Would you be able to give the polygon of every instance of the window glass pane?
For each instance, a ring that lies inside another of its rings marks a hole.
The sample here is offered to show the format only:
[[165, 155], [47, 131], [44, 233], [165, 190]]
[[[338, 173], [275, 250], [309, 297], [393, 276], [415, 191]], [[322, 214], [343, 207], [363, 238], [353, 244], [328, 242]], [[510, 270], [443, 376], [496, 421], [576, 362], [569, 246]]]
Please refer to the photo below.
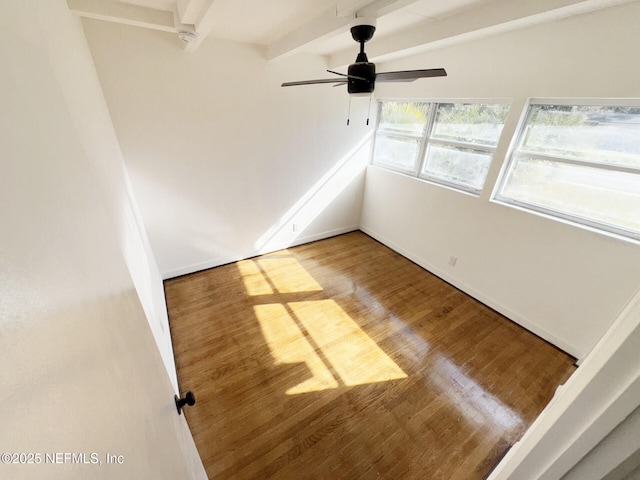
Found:
[[381, 107], [380, 120], [378, 130], [390, 133], [396, 133], [409, 135], [422, 136], [426, 127], [430, 110], [430, 104], [419, 102], [382, 102]]
[[416, 163], [421, 141], [417, 139], [397, 137], [391, 137], [378, 134], [375, 140], [373, 164], [379, 165], [411, 173], [417, 170]]
[[437, 108], [432, 137], [439, 139], [478, 144], [495, 147], [498, 142], [510, 105], [498, 104], [482, 104], [440, 103]]
[[427, 149], [426, 158], [422, 172], [422, 174], [431, 177], [470, 188], [477, 191], [482, 189], [490, 165], [492, 155], [488, 152], [434, 144], [430, 144]]
[[631, 231], [640, 232], [640, 174], [629, 173], [595, 167], [570, 164], [544, 159], [534, 158], [524, 155], [517, 155], [514, 159], [507, 179], [501, 193], [502, 196], [527, 203], [593, 220]]
[[523, 137], [521, 149], [532, 152], [561, 156], [608, 164], [614, 164], [640, 168], [640, 107], [576, 106], [532, 105], [527, 128]]

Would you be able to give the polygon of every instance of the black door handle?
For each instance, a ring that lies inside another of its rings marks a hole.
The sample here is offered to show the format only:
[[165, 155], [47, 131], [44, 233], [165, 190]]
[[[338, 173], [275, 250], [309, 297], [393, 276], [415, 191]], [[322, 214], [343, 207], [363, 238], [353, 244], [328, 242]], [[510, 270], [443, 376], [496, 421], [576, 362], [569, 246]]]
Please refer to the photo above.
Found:
[[182, 408], [186, 405], [193, 406], [196, 401], [195, 396], [192, 391], [188, 391], [184, 398], [179, 398], [178, 395], [174, 395], [176, 407], [179, 415], [182, 413]]

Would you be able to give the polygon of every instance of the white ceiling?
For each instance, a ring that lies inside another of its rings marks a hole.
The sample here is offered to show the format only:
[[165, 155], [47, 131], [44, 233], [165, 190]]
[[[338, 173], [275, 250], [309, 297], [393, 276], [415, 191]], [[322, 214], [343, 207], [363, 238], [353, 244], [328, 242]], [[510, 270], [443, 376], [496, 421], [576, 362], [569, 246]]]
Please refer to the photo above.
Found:
[[327, 56], [331, 67], [335, 68], [353, 62], [358, 48], [351, 38], [348, 28], [357, 17], [375, 18], [377, 23], [376, 35], [366, 47], [371, 61], [387, 60], [444, 45], [476, 38], [638, 0], [67, 0], [71, 10], [82, 16], [174, 32], [190, 30], [198, 34], [197, 40], [185, 45], [185, 50], [195, 50], [208, 36], [265, 46], [266, 58], [274, 58], [294, 52], [308, 52]]

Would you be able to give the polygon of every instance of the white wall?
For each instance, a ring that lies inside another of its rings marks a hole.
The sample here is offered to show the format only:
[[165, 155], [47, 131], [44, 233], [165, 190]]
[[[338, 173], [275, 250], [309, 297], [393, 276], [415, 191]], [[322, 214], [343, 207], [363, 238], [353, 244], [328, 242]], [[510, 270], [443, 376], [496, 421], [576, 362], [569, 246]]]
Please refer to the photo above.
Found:
[[260, 253], [358, 228], [365, 166], [370, 148], [366, 141], [373, 128], [365, 126], [367, 99], [353, 100], [351, 126], [345, 127], [349, 99], [344, 89], [326, 85], [280, 88], [282, 81], [327, 77], [325, 62], [320, 57], [300, 55], [268, 62], [258, 47], [208, 38], [195, 53], [185, 53], [176, 35], [93, 20], [82, 21], [156, 259], [165, 278], [228, 262]]
[[[0, 8], [0, 149], [3, 155], [0, 179], [0, 397], [1, 419], [0, 452], [40, 454], [40, 465], [0, 464], [0, 477], [13, 479], [60, 478], [207, 478], [183, 416], [177, 416], [173, 399], [174, 389], [153, 338], [141, 301], [145, 301], [148, 311], [161, 311], [161, 282], [147, 254], [142, 233], [135, 230], [134, 207], [127, 193], [123, 162], [79, 20], [69, 13], [65, 0], [6, 0]], [[102, 465], [72, 463], [64, 454], [97, 454]], [[122, 455], [123, 464], [107, 465], [105, 454]], [[59, 464], [47, 462], [46, 454], [62, 454]], [[138, 247], [138, 259], [129, 253]], [[136, 291], [146, 285], [150, 292]]]
[[[640, 74], [636, 48], [640, 41], [637, 20], [640, 16], [640, 3], [634, 3], [438, 50], [378, 67], [380, 71], [411, 68], [446, 67], [449, 77], [404, 84], [379, 84], [376, 89], [379, 98], [512, 98], [512, 107], [482, 195], [476, 198], [374, 167], [368, 167], [361, 225], [363, 230], [580, 359], [587, 354], [620, 312], [640, 284], [640, 246], [490, 202], [490, 195], [521, 113], [529, 97], [637, 97], [640, 93], [637, 81]], [[455, 268], [448, 265], [450, 255], [459, 257]]]

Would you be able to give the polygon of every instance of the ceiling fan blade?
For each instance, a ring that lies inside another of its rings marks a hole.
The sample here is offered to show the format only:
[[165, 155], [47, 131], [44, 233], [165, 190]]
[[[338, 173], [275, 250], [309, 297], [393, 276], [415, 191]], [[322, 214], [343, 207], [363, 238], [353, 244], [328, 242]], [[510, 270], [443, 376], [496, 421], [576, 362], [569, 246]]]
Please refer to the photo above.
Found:
[[349, 81], [345, 78], [346, 79], [329, 79], [309, 80], [303, 81], [285, 82], [280, 85], [283, 87], [291, 86], [306, 85], [317, 84], [332, 83], [345, 84]]
[[368, 80], [363, 77], [352, 75], [342, 73], [331, 70], [327, 70], [327, 72], [331, 73], [345, 77], [352, 79], [360, 80], [362, 81], [366, 81]]
[[376, 82], [410, 82], [420, 78], [447, 76], [446, 70], [443, 68], [438, 68], [434, 69], [414, 70], [403, 71], [383, 72], [376, 74]]

